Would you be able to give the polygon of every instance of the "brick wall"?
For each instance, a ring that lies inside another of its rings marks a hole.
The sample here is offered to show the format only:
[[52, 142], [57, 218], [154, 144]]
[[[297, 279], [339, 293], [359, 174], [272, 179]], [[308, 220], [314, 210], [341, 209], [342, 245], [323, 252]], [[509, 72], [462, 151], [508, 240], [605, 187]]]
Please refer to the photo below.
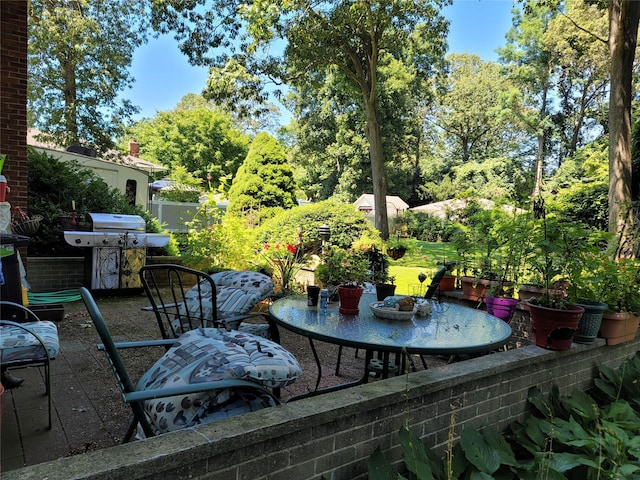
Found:
[[358, 480], [367, 478], [367, 459], [378, 445], [396, 462], [401, 463], [401, 451], [397, 441], [397, 431], [406, 423], [431, 447], [442, 453], [446, 445], [453, 413], [456, 436], [468, 425], [477, 428], [490, 425], [502, 431], [513, 419], [521, 419], [525, 412], [528, 388], [536, 385], [546, 393], [553, 384], [558, 385], [562, 395], [567, 395], [575, 388], [584, 390], [590, 386], [597, 365], [619, 366], [623, 359], [634, 354], [640, 346], [639, 340], [613, 347], [606, 347], [602, 339], [591, 345], [575, 345], [567, 351], [555, 352], [531, 346], [511, 350], [343, 390], [236, 417], [222, 421], [133, 443], [53, 461], [3, 473], [3, 480], [46, 478], [50, 480], [82, 479], [107, 480], [155, 478], [192, 479], [253, 479]]
[[30, 291], [34, 293], [39, 293], [57, 291], [82, 287], [84, 285], [85, 267], [84, 268], [85, 261], [84, 257], [30, 257], [26, 267], [26, 279], [30, 286]]
[[27, 127], [26, 105], [27, 101], [27, 8], [28, 2], [21, 0], [1, 0], [0, 5], [0, 153], [8, 155], [2, 173], [6, 178], [11, 191], [7, 196], [7, 200], [14, 207], [18, 206], [26, 211], [27, 205], [27, 147], [26, 143]]

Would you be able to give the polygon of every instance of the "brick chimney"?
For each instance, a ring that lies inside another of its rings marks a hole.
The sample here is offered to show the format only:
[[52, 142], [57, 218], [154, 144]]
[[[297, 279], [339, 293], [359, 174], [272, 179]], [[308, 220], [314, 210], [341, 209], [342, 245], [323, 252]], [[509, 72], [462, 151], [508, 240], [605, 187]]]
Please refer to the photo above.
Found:
[[138, 158], [139, 156], [139, 145], [137, 141], [137, 138], [133, 137], [129, 144], [129, 155]]

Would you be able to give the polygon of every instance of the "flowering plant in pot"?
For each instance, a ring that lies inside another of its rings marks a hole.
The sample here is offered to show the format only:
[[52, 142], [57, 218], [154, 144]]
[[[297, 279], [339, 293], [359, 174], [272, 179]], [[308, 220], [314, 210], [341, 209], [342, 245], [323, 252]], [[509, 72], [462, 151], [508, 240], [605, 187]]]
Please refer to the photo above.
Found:
[[353, 249], [347, 249], [331, 246], [325, 253], [323, 261], [316, 270], [316, 277], [331, 293], [337, 291], [340, 298], [340, 310], [344, 313], [358, 313], [358, 304], [363, 291], [362, 285], [370, 278], [369, 262], [364, 252]]
[[309, 255], [304, 252], [301, 245], [295, 245], [291, 243], [277, 243], [273, 244], [265, 243], [261, 254], [267, 265], [267, 267], [275, 281], [275, 292], [277, 296], [283, 296], [292, 294], [296, 291], [295, 279], [296, 275], [300, 270], [309, 260]]

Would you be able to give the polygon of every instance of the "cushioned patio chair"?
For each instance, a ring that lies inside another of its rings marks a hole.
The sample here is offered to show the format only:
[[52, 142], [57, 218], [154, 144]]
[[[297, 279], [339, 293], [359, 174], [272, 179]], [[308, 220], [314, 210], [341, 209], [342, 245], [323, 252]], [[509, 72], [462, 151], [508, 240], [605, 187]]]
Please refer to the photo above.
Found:
[[3, 371], [7, 370], [34, 366], [39, 367], [44, 367], [45, 387], [45, 393], [48, 398], [48, 429], [52, 429], [52, 415], [51, 380], [50, 363], [57, 355], [59, 351], [59, 339], [56, 325], [50, 321], [41, 321], [33, 311], [22, 305], [7, 301], [0, 301], [0, 367]]
[[[279, 333], [275, 320], [266, 312], [252, 312], [251, 310], [260, 302], [273, 294], [273, 282], [267, 275], [250, 271], [225, 271], [210, 275], [204, 272], [179, 265], [165, 264], [143, 266], [140, 272], [141, 281], [157, 319], [163, 338], [174, 338], [197, 327], [223, 327], [257, 335], [279, 342]], [[252, 318], [266, 320], [257, 323], [245, 321]]]
[[[113, 370], [125, 401], [133, 410], [133, 420], [123, 439], [123, 443], [130, 441], [136, 431], [139, 439], [214, 421], [280, 404], [270, 389], [277, 389], [293, 383], [301, 374], [301, 369], [295, 357], [275, 342], [247, 333], [217, 328], [197, 328], [187, 332], [177, 338], [136, 342], [115, 343], [91, 293], [85, 288], [81, 288], [80, 292], [102, 342], [99, 348], [103, 349]], [[123, 348], [140, 348], [169, 345], [167, 350], [134, 385], [118, 351]]]

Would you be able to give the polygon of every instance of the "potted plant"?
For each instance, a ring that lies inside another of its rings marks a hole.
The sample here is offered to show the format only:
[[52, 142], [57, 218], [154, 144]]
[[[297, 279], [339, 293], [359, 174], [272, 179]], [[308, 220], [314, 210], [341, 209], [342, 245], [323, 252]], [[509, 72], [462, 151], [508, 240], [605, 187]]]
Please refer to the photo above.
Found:
[[339, 310], [343, 313], [358, 314], [358, 304], [363, 292], [363, 285], [370, 277], [369, 263], [364, 252], [352, 249], [348, 250], [333, 246], [326, 251], [322, 262], [316, 270], [316, 277], [322, 284], [326, 288], [333, 292], [337, 291], [340, 302]]
[[378, 301], [381, 301], [388, 296], [392, 296], [395, 292], [395, 277], [389, 276], [388, 271], [389, 264], [388, 257], [377, 248], [374, 246], [368, 248], [365, 252], [369, 265], [370, 277], [369, 279], [375, 287]]
[[606, 253], [602, 251], [603, 238], [594, 235], [588, 236], [585, 230], [585, 235], [589, 238], [582, 249], [577, 252], [574, 261], [568, 264], [569, 285], [568, 292], [570, 301], [581, 307], [585, 310], [578, 324], [573, 341], [577, 343], [593, 343], [597, 337], [601, 324], [603, 314], [609, 306], [603, 301], [609, 282], [604, 274], [602, 258]]
[[394, 239], [390, 239], [387, 243], [387, 253], [393, 260], [397, 260], [403, 257], [408, 249], [407, 243], [400, 239], [399, 235]]
[[601, 263], [601, 274], [603, 278], [603, 283], [606, 287], [603, 291], [603, 300], [609, 307], [603, 314], [599, 335], [607, 340], [607, 345], [614, 345], [629, 341], [635, 338], [640, 322], [640, 260], [629, 258], [614, 259], [611, 255], [602, 255], [600, 259]]
[[571, 228], [556, 217], [547, 218], [543, 203], [540, 198], [534, 202], [534, 212], [540, 221], [533, 223], [530, 233], [534, 245], [533, 254], [528, 259], [539, 272], [544, 282], [544, 292], [540, 297], [527, 300], [531, 323], [536, 345], [553, 350], [565, 350], [570, 348], [576, 328], [585, 309], [569, 302], [567, 296], [567, 265], [574, 260], [575, 255], [580, 249], [583, 238], [579, 235], [573, 236]]
[[453, 273], [453, 269], [457, 263], [456, 261], [446, 261], [444, 262], [438, 262], [438, 264], [446, 267], [446, 271], [443, 277], [438, 286], [438, 291], [451, 291], [455, 290], [456, 277]]

